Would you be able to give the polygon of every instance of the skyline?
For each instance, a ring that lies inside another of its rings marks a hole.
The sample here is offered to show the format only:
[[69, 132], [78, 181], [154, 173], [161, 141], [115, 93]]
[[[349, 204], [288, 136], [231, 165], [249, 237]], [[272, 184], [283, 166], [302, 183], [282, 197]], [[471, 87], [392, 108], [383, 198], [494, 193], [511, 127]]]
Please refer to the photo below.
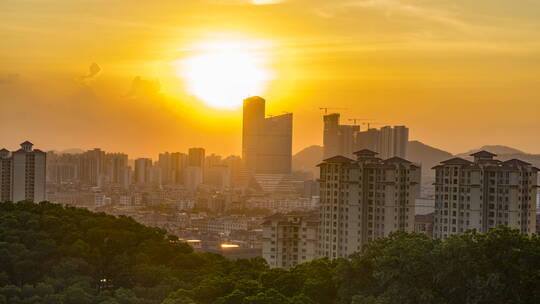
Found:
[[5, 43], [0, 55], [0, 94], [1, 104], [11, 110], [0, 112], [0, 130], [0, 139], [9, 149], [28, 139], [45, 149], [100, 148], [109, 151], [122, 151], [137, 157], [153, 157], [163, 151], [186, 151], [188, 147], [199, 146], [224, 155], [241, 153], [241, 109], [225, 110], [209, 107], [199, 95], [190, 92], [187, 78], [175, 64], [203, 54], [196, 46], [225, 41], [245, 46], [246, 58], [264, 57], [267, 74], [256, 74], [266, 83], [258, 94], [268, 101], [268, 113], [278, 115], [285, 111], [294, 113], [293, 153], [313, 144], [322, 144], [322, 113], [318, 107], [333, 106], [348, 109], [339, 111], [343, 118], [370, 118], [386, 125], [407, 125], [411, 131], [410, 138], [455, 154], [490, 144], [508, 145], [530, 153], [540, 153], [540, 141], [534, 141], [540, 122], [534, 109], [540, 96], [536, 88], [540, 83], [540, 35], [534, 30], [539, 25], [540, 4], [528, 0], [518, 6], [502, 1], [442, 1], [438, 2], [381, 0], [349, 1], [226, 1], [164, 1], [159, 7], [143, 1], [113, 8], [105, 2], [73, 2], [58, 0], [47, 3], [29, 0], [3, 2], [0, 6], [0, 35]]

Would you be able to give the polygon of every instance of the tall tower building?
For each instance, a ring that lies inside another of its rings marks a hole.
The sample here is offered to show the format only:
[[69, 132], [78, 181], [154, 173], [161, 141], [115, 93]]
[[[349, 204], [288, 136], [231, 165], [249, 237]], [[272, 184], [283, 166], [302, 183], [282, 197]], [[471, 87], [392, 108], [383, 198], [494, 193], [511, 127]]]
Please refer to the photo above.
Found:
[[135, 160], [134, 181], [137, 185], [138, 184], [142, 185], [151, 183], [152, 177], [152, 160], [149, 158], [139, 158]]
[[393, 157], [407, 158], [407, 152], [409, 133], [409, 129], [404, 126], [387, 126], [383, 127], [379, 130], [373, 128], [369, 128], [365, 131], [361, 131], [359, 126], [355, 125], [344, 125], [340, 124], [340, 114], [336, 113], [332, 113], [324, 116], [323, 148], [323, 159], [335, 156], [342, 156], [352, 158], [354, 157], [354, 151], [368, 149], [379, 153], [381, 158], [385, 159]]
[[188, 151], [188, 166], [192, 166], [204, 168], [205, 156], [205, 152], [204, 148], [190, 148]]
[[21, 145], [21, 149], [12, 152], [10, 157], [4, 148], [0, 153], [0, 167], [1, 179], [0, 183], [2, 200], [8, 199], [15, 202], [23, 200], [31, 200], [37, 202], [46, 200], [46, 153], [37, 149], [33, 149], [33, 144], [25, 140]]
[[325, 159], [330, 157], [339, 155], [348, 157], [352, 157], [355, 150], [355, 141], [357, 134], [360, 130], [360, 127], [355, 125], [340, 125], [340, 114], [336, 113], [332, 113], [324, 116], [323, 149], [323, 158]]
[[184, 182], [184, 172], [186, 168], [188, 165], [188, 157], [189, 156], [184, 153], [176, 152], [175, 153], [171, 153], [171, 182], [176, 185], [183, 184]]
[[419, 195], [421, 172], [421, 168], [402, 158], [394, 157], [384, 160], [376, 157], [377, 153], [366, 149], [355, 153], [356, 160], [340, 156], [335, 156], [325, 160], [320, 165], [320, 214], [321, 224], [319, 230], [319, 255], [331, 258], [345, 257], [361, 249], [364, 245], [377, 238], [387, 236], [393, 231], [399, 230], [408, 231], [414, 231], [414, 208], [415, 200]]
[[485, 151], [481, 151], [471, 155], [475, 159], [471, 161], [460, 158], [455, 158], [444, 161], [439, 165], [433, 168], [436, 172], [435, 191], [434, 237], [444, 239], [451, 235], [462, 233], [470, 230], [485, 233], [501, 225], [519, 229], [521, 232], [530, 234], [535, 232], [536, 214], [537, 173], [539, 169], [526, 162], [515, 159], [504, 161], [494, 159], [495, 154]]
[[393, 152], [394, 152], [393, 156], [401, 157], [402, 158], [406, 158], [408, 154], [409, 131], [408, 127], [402, 126], [394, 126], [393, 130], [394, 134], [394, 145]]
[[365, 149], [377, 152], [380, 148], [380, 141], [381, 139], [380, 130], [373, 128], [369, 128], [365, 131], [361, 131], [357, 133], [356, 137], [355, 146], [355, 150], [357, 151]]
[[184, 184], [186, 188], [190, 191], [195, 191], [203, 182], [204, 175], [205, 155], [205, 150], [202, 148], [190, 148], [188, 151], [188, 165], [184, 172]]
[[159, 153], [158, 163], [159, 171], [160, 169], [161, 179], [162, 183], [165, 185], [171, 184], [173, 178], [172, 163], [172, 158], [171, 153], [167, 152], [163, 153]]
[[0, 201], [7, 201], [11, 200], [11, 177], [12, 159], [10, 158], [10, 154], [9, 150], [5, 149], [1, 149], [0, 152]]
[[332, 157], [338, 155], [343, 155], [343, 152], [340, 146], [339, 142], [339, 126], [340, 114], [336, 113], [332, 113], [323, 117], [324, 124], [323, 137], [323, 157], [324, 159]]
[[105, 169], [107, 180], [107, 182], [118, 185], [125, 185], [126, 183], [125, 179], [126, 177], [125, 173], [128, 166], [128, 155], [121, 153], [106, 153], [105, 156]]
[[383, 159], [393, 157], [395, 156], [405, 158], [407, 155], [407, 150], [409, 134], [409, 129], [404, 126], [397, 126], [393, 127], [389, 126], [385, 126], [380, 129], [380, 135], [379, 146], [378, 151]]
[[243, 123], [242, 156], [246, 169], [252, 173], [261, 174], [288, 174], [291, 172], [292, 160], [292, 115], [291, 113], [265, 118], [265, 101], [262, 97], [255, 96], [244, 100], [243, 107]]
[[79, 167], [80, 172], [79, 177], [81, 181], [86, 184], [96, 186], [101, 184], [101, 180], [105, 175], [105, 152], [98, 148], [87, 151], [82, 154], [80, 158], [80, 163]]

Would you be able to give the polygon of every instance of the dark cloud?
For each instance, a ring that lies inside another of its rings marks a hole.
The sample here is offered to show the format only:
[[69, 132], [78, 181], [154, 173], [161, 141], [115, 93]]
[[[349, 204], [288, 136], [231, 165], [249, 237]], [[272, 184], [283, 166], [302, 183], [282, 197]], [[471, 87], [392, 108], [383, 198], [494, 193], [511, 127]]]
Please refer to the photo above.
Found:
[[87, 84], [90, 82], [94, 81], [98, 77], [102, 70], [102, 69], [98, 64], [94, 62], [89, 66], [89, 70], [88, 74], [81, 76], [78, 79], [81, 84]]

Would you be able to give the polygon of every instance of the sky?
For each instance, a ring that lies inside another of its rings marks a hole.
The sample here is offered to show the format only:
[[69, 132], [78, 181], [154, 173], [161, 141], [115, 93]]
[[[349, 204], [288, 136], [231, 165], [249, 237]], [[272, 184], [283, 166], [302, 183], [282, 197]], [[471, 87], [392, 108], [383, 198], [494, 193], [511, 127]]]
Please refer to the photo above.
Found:
[[[241, 109], [232, 104], [224, 109], [212, 106], [204, 99], [219, 98], [221, 77], [230, 82], [235, 76], [244, 75], [239, 85], [252, 85], [238, 94], [256, 93], [267, 99], [267, 113], [273, 115], [292, 112], [294, 116], [293, 152], [322, 141], [322, 107], [337, 108], [346, 124], [350, 118], [360, 118], [376, 127], [384, 125], [407, 125], [410, 129], [410, 138], [453, 153], [463, 152], [488, 144], [508, 145], [530, 153], [540, 153], [540, 109], [540, 2], [536, 0], [282, 0], [174, 0], [157, 1], [135, 0], [1, 0], [0, 5], [0, 145], [12, 150], [27, 138], [42, 150], [99, 147], [110, 152], [125, 152], [134, 157], [156, 157], [160, 151], [185, 151], [190, 147], [205, 147], [209, 153], [241, 154]], [[240, 65], [229, 73], [215, 73], [201, 63], [189, 74], [184, 66], [198, 58], [212, 58], [225, 68], [238, 65], [226, 58], [257, 62], [257, 71]], [[239, 56], [219, 57], [207, 53], [225, 47], [228, 42], [241, 47]]]

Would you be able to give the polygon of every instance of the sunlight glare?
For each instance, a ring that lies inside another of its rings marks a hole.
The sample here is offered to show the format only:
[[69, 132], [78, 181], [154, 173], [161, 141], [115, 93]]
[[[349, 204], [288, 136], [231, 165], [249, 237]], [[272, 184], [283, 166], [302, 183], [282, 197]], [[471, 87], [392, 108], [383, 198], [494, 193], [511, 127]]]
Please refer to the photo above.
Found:
[[271, 73], [267, 66], [267, 59], [263, 52], [264, 43], [253, 41], [229, 41], [225, 42], [215, 41], [197, 43], [193, 55], [176, 63], [176, 75], [186, 81], [188, 91], [200, 99], [209, 106], [220, 109], [235, 109], [242, 105], [242, 100], [250, 96], [263, 94], [271, 77]]

